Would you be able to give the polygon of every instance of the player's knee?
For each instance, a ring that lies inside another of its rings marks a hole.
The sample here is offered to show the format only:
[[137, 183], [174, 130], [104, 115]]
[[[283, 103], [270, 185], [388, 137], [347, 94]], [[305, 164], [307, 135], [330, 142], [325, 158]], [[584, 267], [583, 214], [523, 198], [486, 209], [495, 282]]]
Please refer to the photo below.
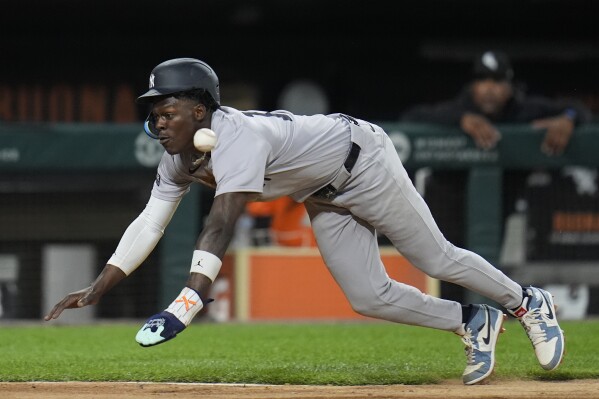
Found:
[[438, 269], [433, 269], [428, 273], [427, 273], [430, 278], [446, 281], [448, 277], [448, 270], [445, 268], [436, 268]]
[[376, 318], [379, 314], [379, 312], [380, 306], [373, 306], [373, 304], [369, 303], [362, 303], [358, 304], [352, 304], [352, 309], [357, 313], [363, 316]]
[[351, 300], [350, 298], [350, 303], [354, 311], [359, 314], [364, 316], [378, 318], [384, 310], [386, 302], [379, 293], [372, 292], [367, 295], [362, 295], [359, 299]]

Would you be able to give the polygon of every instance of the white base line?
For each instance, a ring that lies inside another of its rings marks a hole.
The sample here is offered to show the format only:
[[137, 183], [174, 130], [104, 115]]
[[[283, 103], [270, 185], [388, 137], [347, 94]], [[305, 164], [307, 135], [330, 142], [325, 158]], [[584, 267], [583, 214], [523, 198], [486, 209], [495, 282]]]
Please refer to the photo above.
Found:
[[[217, 386], [240, 387], [266, 387], [291, 386], [288, 384], [264, 384], [242, 383], [210, 383], [192, 382], [188, 383], [184, 382], [157, 382], [135, 381], [13, 381], [12, 383], [33, 384], [80, 384], [78, 383], [87, 384], [126, 384], [149, 385], [175, 385], [198, 386]], [[307, 387], [313, 385], [299, 385], [291, 384], [297, 387], [305, 386]], [[7, 381], [4, 383], [11, 383]]]

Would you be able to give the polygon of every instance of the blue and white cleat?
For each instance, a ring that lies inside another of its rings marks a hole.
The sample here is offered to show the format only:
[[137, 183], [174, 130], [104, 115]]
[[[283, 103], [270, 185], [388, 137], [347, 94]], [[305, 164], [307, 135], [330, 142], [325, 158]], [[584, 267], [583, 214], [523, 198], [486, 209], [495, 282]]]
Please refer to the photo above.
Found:
[[517, 318], [526, 331], [529, 338], [535, 351], [536, 356], [542, 368], [549, 371], [557, 368], [562, 361], [565, 347], [564, 336], [556, 318], [556, 308], [553, 300], [553, 296], [547, 291], [532, 286], [525, 288], [526, 295], [522, 305], [516, 311], [509, 311], [513, 316]]
[[487, 378], [492, 374], [495, 363], [495, 348], [498, 336], [503, 330], [502, 325], [506, 316], [500, 310], [484, 305], [472, 305], [472, 315], [469, 321], [464, 325], [465, 333], [462, 337], [462, 340], [465, 345], [465, 351], [467, 358], [467, 365], [463, 373], [462, 377], [464, 385], [471, 385], [483, 382]]

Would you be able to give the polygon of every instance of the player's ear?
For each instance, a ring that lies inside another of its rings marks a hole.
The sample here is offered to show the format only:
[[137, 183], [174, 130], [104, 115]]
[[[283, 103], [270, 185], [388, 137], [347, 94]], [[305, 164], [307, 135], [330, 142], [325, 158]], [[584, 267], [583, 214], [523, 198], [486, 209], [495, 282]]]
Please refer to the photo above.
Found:
[[200, 103], [194, 107], [194, 116], [197, 121], [201, 121], [202, 120], [206, 117], [207, 113], [207, 109], [205, 105]]

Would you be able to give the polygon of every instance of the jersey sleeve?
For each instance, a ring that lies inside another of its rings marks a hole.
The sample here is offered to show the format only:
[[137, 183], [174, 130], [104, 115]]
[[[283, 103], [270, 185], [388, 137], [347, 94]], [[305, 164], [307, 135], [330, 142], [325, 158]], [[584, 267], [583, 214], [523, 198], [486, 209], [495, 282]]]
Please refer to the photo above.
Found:
[[172, 156], [165, 152], [158, 166], [156, 178], [154, 182], [151, 194], [154, 197], [166, 201], [179, 201], [190, 189], [191, 182], [180, 175], [177, 171], [173, 156]]
[[232, 192], [250, 192], [263, 193], [265, 171], [268, 158], [271, 148], [267, 141], [252, 132], [241, 130], [234, 137], [230, 137], [220, 142], [218, 146], [213, 152], [213, 171], [217, 186], [215, 196], [225, 193]]

